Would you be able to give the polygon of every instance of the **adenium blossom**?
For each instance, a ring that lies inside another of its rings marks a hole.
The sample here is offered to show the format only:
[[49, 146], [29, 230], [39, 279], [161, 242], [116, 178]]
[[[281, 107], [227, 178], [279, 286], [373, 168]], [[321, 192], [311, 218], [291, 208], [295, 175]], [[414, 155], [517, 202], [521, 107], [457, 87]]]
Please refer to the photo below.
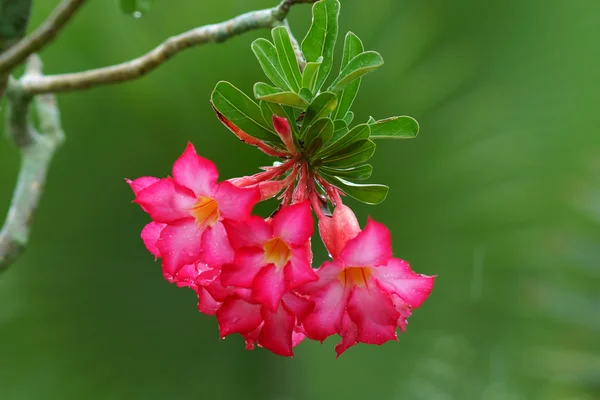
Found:
[[351, 346], [359, 342], [379, 345], [390, 340], [397, 340], [396, 331], [398, 327], [404, 331], [412, 309], [419, 307], [431, 292], [434, 278], [414, 273], [405, 261], [392, 257], [391, 238], [389, 231], [384, 225], [369, 219], [365, 228], [361, 231], [355, 216], [349, 208], [344, 205], [339, 205], [330, 220], [321, 219], [319, 225], [322, 238], [333, 258], [332, 262], [326, 262], [318, 269], [319, 281], [305, 285], [302, 292], [308, 295], [315, 303], [315, 310], [303, 320], [303, 327], [308, 337], [321, 341], [337, 332], [343, 339], [335, 348], [338, 356]]

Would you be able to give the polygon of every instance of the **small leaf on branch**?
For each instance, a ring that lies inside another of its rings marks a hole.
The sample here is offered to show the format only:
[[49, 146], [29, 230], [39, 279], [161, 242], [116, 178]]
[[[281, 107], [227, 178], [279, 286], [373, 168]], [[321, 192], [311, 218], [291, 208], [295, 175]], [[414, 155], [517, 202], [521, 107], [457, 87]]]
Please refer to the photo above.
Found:
[[348, 179], [355, 180], [365, 180], [371, 177], [372, 172], [374, 168], [369, 164], [366, 164], [355, 167], [347, 168], [332, 168], [324, 166], [320, 167], [319, 170], [327, 174], [332, 176], [336, 176]]
[[373, 71], [383, 65], [383, 59], [379, 53], [372, 51], [366, 51], [352, 58], [336, 79], [330, 86], [330, 91], [338, 92], [345, 88], [349, 84], [366, 74]]
[[372, 122], [369, 119], [369, 124], [371, 128], [371, 139], [411, 139], [417, 136], [419, 129], [419, 124], [414, 118], [407, 116], [398, 116]]
[[[360, 77], [346, 86], [340, 95], [340, 99], [334, 115], [334, 119], [340, 119], [344, 117], [350, 109], [358, 92], [360, 85], [361, 79]], [[340, 72], [347, 66], [351, 59], [362, 53], [364, 49], [362, 42], [354, 33], [348, 32], [345, 38], [342, 62], [340, 68]]]
[[357, 200], [367, 204], [374, 205], [378, 204], [385, 200], [390, 187], [385, 185], [375, 184], [357, 184], [336, 176], [331, 176], [324, 173], [322, 175], [328, 182], [342, 190], [347, 195], [356, 199]]
[[278, 58], [277, 50], [273, 44], [264, 38], [259, 38], [252, 43], [251, 47], [265, 74], [273, 84], [282, 89], [288, 90], [292, 90], [292, 87], [288, 84]]
[[[336, 138], [335, 139], [335, 135], [338, 134], [338, 129], [335, 130], [334, 135], [328, 146], [327, 146], [320, 152], [319, 156], [325, 157], [329, 155], [337, 152], [341, 150], [355, 142], [361, 140], [368, 139], [370, 135], [370, 128], [368, 124], [362, 124], [356, 126], [352, 129], [348, 131], [344, 134]], [[336, 126], [339, 124], [336, 120]]]
[[322, 160], [324, 166], [332, 168], [348, 168], [365, 162], [373, 156], [376, 146], [374, 142], [368, 139], [364, 139], [353, 143], [347, 147], [329, 156]]
[[338, 20], [340, 8], [340, 4], [338, 0], [321, 0], [313, 5], [313, 17], [311, 26], [301, 45], [301, 49], [308, 62], [316, 62], [320, 57], [324, 57], [318, 72], [313, 93], [317, 92], [321, 89], [331, 70], [333, 62], [333, 54], [338, 33]]
[[323, 118], [316, 121], [308, 130], [306, 135], [304, 148], [308, 150], [312, 153], [319, 150], [318, 148], [312, 148], [314, 143], [316, 139], [320, 139], [321, 146], [328, 141], [331, 137], [333, 133], [334, 129], [334, 125], [333, 121], [327, 118]]
[[261, 82], [259, 82], [254, 85], [254, 94], [257, 100], [263, 100], [269, 102], [276, 103], [302, 109], [305, 109], [309, 103], [299, 95], [294, 92], [282, 90]]
[[272, 30], [272, 35], [278, 56], [279, 62], [286, 78], [288, 84], [292, 91], [297, 92], [300, 90], [302, 79], [295, 52], [293, 48], [287, 27], [283, 26], [279, 26]]
[[344, 117], [343, 120], [347, 123], [345, 124], [350, 125], [354, 119], [354, 114], [352, 111], [348, 111]]
[[335, 108], [337, 104], [337, 97], [334, 93], [328, 92], [323, 92], [316, 97], [307, 109], [305, 113], [300, 134], [301, 138], [305, 136], [308, 129], [314, 121], [328, 116]]
[[302, 87], [309, 89], [314, 94], [317, 90], [316, 85], [317, 81], [318, 73], [324, 57], [320, 57], [314, 62], [308, 62], [305, 67], [302, 78]]
[[272, 124], [272, 116], [275, 115], [282, 117], [286, 117], [291, 127], [295, 137], [297, 137], [298, 133], [299, 133], [293, 109], [287, 106], [283, 106], [277, 103], [268, 102], [261, 100], [259, 105], [261, 109], [261, 112], [267, 124]]

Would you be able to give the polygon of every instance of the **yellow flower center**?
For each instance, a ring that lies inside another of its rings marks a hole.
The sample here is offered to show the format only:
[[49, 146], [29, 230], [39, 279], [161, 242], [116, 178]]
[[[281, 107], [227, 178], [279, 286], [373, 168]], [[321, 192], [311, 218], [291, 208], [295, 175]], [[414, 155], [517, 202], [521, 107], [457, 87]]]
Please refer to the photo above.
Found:
[[367, 282], [371, 275], [371, 271], [369, 267], [349, 267], [346, 268], [338, 274], [338, 278], [344, 286], [351, 285], [355, 285], [359, 287], [367, 287]]
[[292, 254], [291, 250], [288, 246], [281, 238], [276, 237], [267, 241], [264, 246], [264, 258], [267, 263], [273, 263], [277, 268], [281, 268], [285, 266], [291, 258]]
[[190, 214], [194, 217], [197, 224], [202, 227], [206, 227], [214, 225], [218, 221], [219, 217], [219, 212], [218, 205], [217, 201], [212, 198], [204, 196], [200, 196], [197, 202], [190, 210]]

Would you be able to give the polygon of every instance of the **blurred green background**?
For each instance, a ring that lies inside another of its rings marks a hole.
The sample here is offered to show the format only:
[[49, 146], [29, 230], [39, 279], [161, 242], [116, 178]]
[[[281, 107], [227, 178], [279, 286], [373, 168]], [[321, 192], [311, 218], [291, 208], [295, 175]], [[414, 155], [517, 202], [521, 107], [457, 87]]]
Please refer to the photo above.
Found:
[[[454, 399], [600, 399], [600, 174], [600, 3], [594, 0], [512, 0], [483, 2], [475, 0], [342, 0], [341, 35], [350, 29], [385, 58], [386, 66], [364, 79], [354, 110], [358, 120], [408, 114], [420, 121], [422, 131], [415, 141], [379, 142], [372, 182], [390, 184], [390, 193], [383, 205], [371, 207], [349, 200], [363, 223], [368, 215], [385, 222], [392, 230], [395, 255], [409, 261], [416, 272], [439, 275], [431, 298], [411, 317], [407, 334], [381, 347], [357, 345], [336, 361], [333, 347], [337, 340], [301, 343], [294, 359], [284, 359], [261, 349], [247, 352], [238, 336], [219, 341], [216, 320], [197, 313], [194, 292], [166, 284], [138, 234], [149, 218], [129, 201], [134, 197], [122, 178], [146, 175], [165, 176], [190, 139], [202, 155], [216, 161], [224, 178], [253, 173], [270, 158], [241, 143], [218, 122], [207, 102], [217, 80], [229, 80], [250, 94], [253, 83], [265, 79], [249, 48], [252, 40], [269, 32], [252, 32], [222, 44], [190, 49], [140, 81], [59, 96], [67, 141], [55, 159], [27, 253], [0, 278], [0, 399], [377, 399], [449, 400]], [[42, 53], [48, 73], [77, 71], [123, 61], [147, 51], [167, 36], [251, 10], [275, 5], [275, 0], [157, 1], [153, 11], [139, 20], [121, 14], [116, 1], [90, 1], [55, 43]], [[19, 164], [18, 153], [4, 138], [0, 145], [0, 209], [8, 206]], [[297, 6], [289, 20], [297, 37], [303, 37], [310, 22], [310, 6]], [[29, 29], [39, 24], [58, 1], [37, 0]], [[322, 245], [315, 240], [316, 262], [326, 259]]]

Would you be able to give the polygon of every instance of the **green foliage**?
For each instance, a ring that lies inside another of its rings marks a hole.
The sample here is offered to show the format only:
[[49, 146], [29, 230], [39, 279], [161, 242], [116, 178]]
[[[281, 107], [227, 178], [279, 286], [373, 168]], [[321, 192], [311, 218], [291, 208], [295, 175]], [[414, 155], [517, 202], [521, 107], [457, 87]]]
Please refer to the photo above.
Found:
[[346, 33], [339, 73], [333, 78], [329, 86], [324, 86], [333, 66], [333, 55], [338, 33], [339, 0], [322, 0], [314, 3], [312, 23], [300, 47], [306, 62], [302, 69], [298, 61], [298, 55], [287, 27], [279, 26], [272, 30], [272, 42], [261, 37], [252, 43], [252, 50], [265, 74], [273, 85], [261, 82], [255, 83], [253, 93], [257, 104], [229, 83], [220, 82], [213, 93], [212, 100], [215, 108], [241, 130], [260, 140], [281, 143], [271, 126], [273, 114], [287, 118], [293, 133], [295, 143], [313, 167], [329, 177], [329, 181], [347, 194], [361, 201], [372, 204], [382, 201], [387, 193], [387, 187], [376, 185], [359, 185], [352, 182], [368, 179], [373, 171], [371, 165], [365, 164], [374, 154], [376, 146], [372, 139], [403, 139], [416, 137], [418, 130], [418, 123], [410, 117], [393, 117], [377, 121], [372, 118], [366, 123], [351, 127], [355, 113], [350, 110], [358, 92], [363, 76], [381, 67], [384, 63], [380, 54], [374, 51], [365, 51], [362, 41], [352, 32]]
[[0, 52], [5, 50], [24, 36], [29, 19], [32, 4], [32, 0], [0, 0]]

